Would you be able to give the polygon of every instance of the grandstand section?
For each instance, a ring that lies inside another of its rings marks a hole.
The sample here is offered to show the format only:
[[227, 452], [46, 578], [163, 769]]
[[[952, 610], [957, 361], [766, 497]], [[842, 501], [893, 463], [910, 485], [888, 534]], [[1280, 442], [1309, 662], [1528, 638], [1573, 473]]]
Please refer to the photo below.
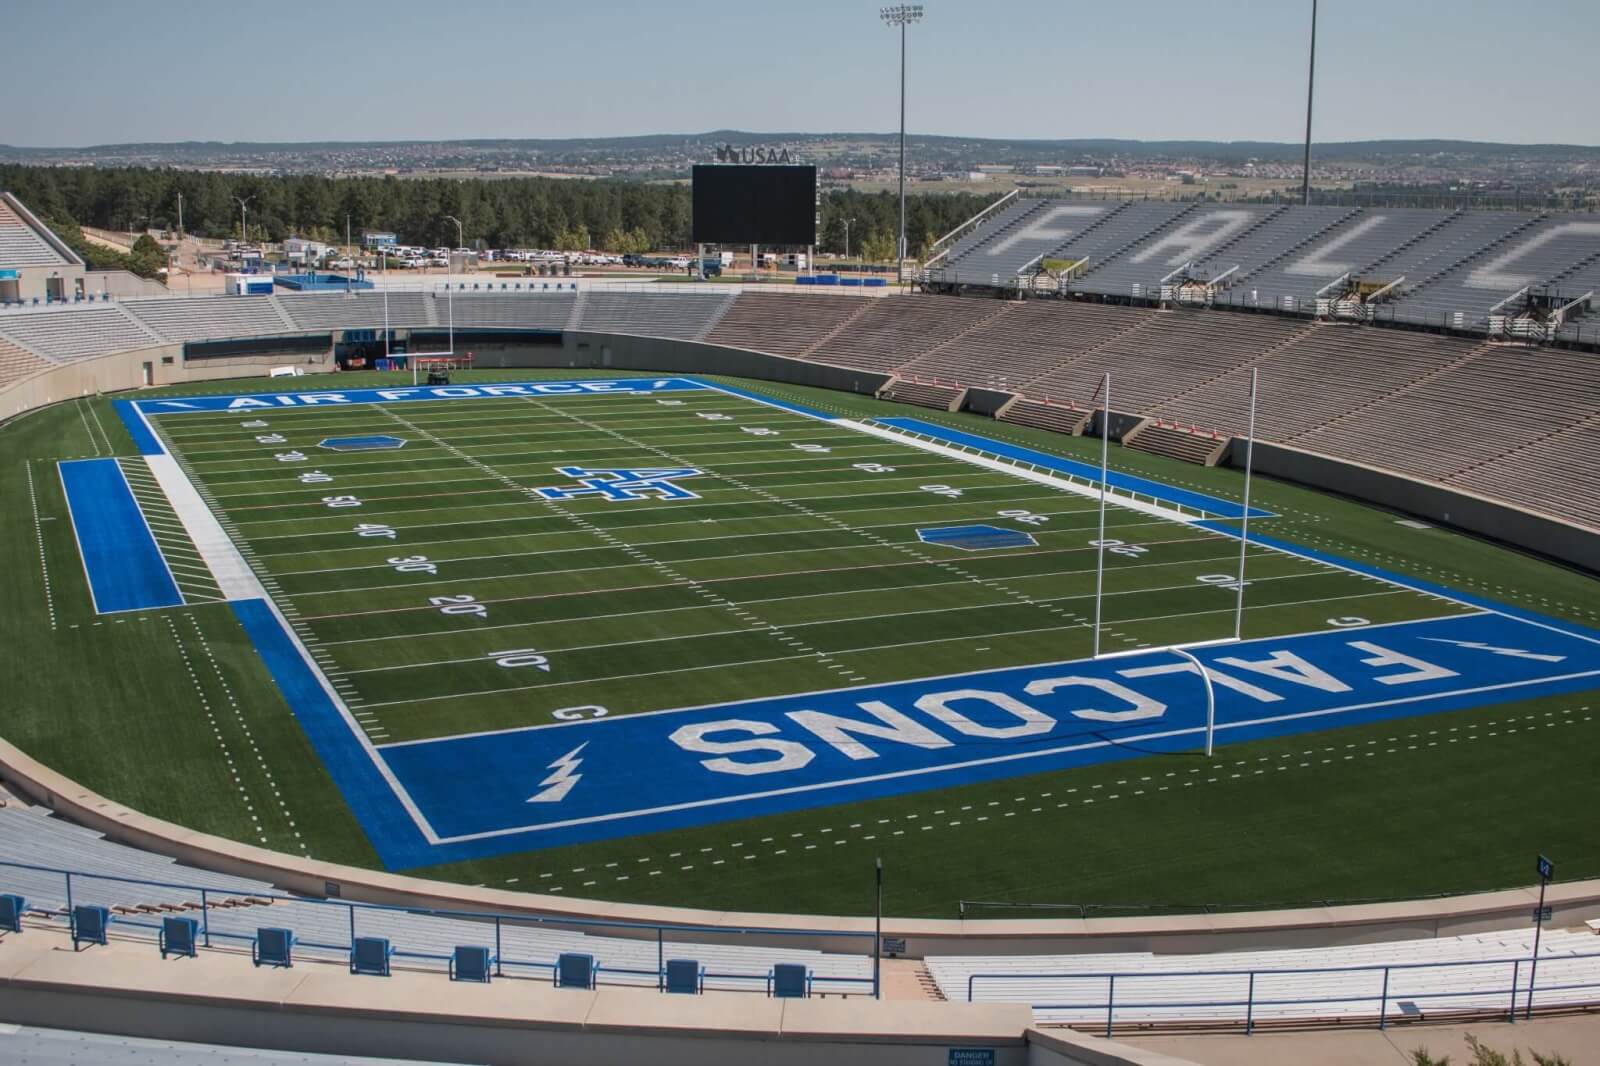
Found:
[[81, 265], [81, 261], [60, 246], [58, 241], [52, 242], [41, 230], [30, 223], [19, 204], [8, 194], [0, 194], [0, 267], [8, 268]]
[[78, 308], [64, 307], [0, 313], [0, 338], [56, 360], [78, 360], [120, 351], [157, 346], [165, 342], [161, 336], [142, 324], [120, 306], [87, 306]]
[[573, 292], [536, 294], [531, 292], [524, 295], [457, 293], [454, 299], [454, 323], [459, 328], [501, 328], [559, 330], [567, 328], [577, 296]]
[[951, 343], [1004, 312], [1003, 304], [913, 296], [872, 301], [857, 315], [803, 354], [804, 359], [838, 366], [877, 371], [891, 371], [936, 348]]
[[866, 298], [837, 296], [769, 294], [756, 290], [737, 299], [705, 337], [709, 342], [788, 356], [802, 356], [841, 330], [866, 311], [870, 304]]
[[582, 309], [577, 328], [590, 332], [658, 336], [697, 341], [713, 328], [732, 303], [734, 296], [721, 294], [706, 295], [692, 292], [642, 293], [593, 291], [583, 294]]
[[49, 368], [54, 364], [31, 351], [0, 338], [0, 390], [35, 373]]
[[182, 300], [156, 299], [123, 301], [120, 306], [161, 337], [174, 341], [182, 341], [263, 336], [295, 330], [295, 324], [281, 310], [274, 298], [269, 296], [214, 296]]

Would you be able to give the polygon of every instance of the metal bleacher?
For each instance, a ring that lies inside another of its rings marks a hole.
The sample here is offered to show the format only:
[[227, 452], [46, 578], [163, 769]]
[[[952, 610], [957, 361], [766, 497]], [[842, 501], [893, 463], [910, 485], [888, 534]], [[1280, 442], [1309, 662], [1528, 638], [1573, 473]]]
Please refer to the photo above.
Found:
[[[1138, 952], [1052, 956], [976, 956], [928, 957], [926, 967], [948, 1000], [1029, 1003], [1038, 1022], [1114, 1029], [1118, 1026], [1363, 1022], [1471, 1014], [1507, 1016], [1513, 1005], [1526, 1010], [1534, 934], [1520, 930], [1431, 939], [1307, 949], [1245, 951], [1182, 957]], [[1600, 940], [1586, 930], [1550, 929], [1541, 936], [1534, 1007], [1541, 1010], [1600, 1002]]]
[[46, 240], [4, 199], [0, 199], [0, 267], [9, 268], [52, 266], [75, 263]]
[[635, 293], [596, 290], [587, 292], [578, 328], [586, 331], [656, 336], [684, 339], [701, 339], [727, 310], [734, 297], [728, 294], [674, 293]]
[[[281, 293], [272, 297], [287, 313], [297, 328], [311, 331], [353, 328], [382, 328], [385, 323], [385, 302], [382, 293], [359, 292], [348, 295], [339, 293]], [[387, 321], [390, 328], [411, 328], [444, 324], [444, 317], [436, 319], [433, 315], [435, 301], [427, 294], [415, 292], [390, 293], [388, 298]], [[441, 317], [446, 309], [439, 307]]]
[[263, 925], [294, 930], [297, 956], [345, 961], [353, 936], [384, 936], [396, 946], [397, 964], [444, 973], [451, 950], [459, 944], [495, 946], [508, 972], [546, 976], [561, 951], [592, 953], [601, 967], [601, 983], [655, 987], [660, 957], [693, 957], [705, 968], [707, 989], [762, 992], [770, 966], [778, 962], [801, 963], [814, 973], [814, 992], [834, 994], [871, 995], [873, 964], [870, 954], [842, 954], [779, 946], [696, 942], [692, 930], [614, 923], [614, 935], [586, 932], [530, 917], [442, 912], [291, 897], [264, 882], [208, 872], [104, 839], [100, 834], [57, 818], [44, 808], [9, 801], [0, 807], [0, 891], [26, 896], [29, 915], [61, 921], [72, 904], [110, 907], [114, 935], [153, 940], [163, 914], [186, 914], [202, 919], [206, 940], [217, 945], [243, 946]]
[[289, 331], [291, 325], [270, 296], [209, 296], [178, 300], [164, 298], [122, 301], [121, 306], [158, 334], [172, 341], [180, 341], [267, 335]]
[[576, 292], [545, 293], [479, 294], [455, 295], [452, 309], [446, 307], [444, 297], [436, 296], [435, 316], [440, 323], [448, 322], [452, 312], [456, 328], [564, 329], [576, 300]]
[[163, 343], [162, 338], [140, 324], [119, 306], [75, 307], [62, 306], [53, 308], [0, 313], [0, 337], [53, 359], [72, 360], [96, 356], [116, 351], [153, 347]]

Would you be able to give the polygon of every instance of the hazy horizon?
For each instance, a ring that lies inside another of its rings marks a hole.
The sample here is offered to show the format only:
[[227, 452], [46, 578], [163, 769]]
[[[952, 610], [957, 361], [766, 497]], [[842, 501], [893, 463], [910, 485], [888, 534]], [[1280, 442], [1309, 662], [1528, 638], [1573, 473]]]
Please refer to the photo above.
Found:
[[[183, 0], [136, 0], [111, 8], [14, 0], [8, 12], [14, 46], [7, 79], [40, 106], [11, 109], [0, 122], [0, 143], [37, 149], [180, 142], [427, 141], [645, 136], [680, 130], [818, 133], [897, 127], [898, 33], [880, 24], [876, 5], [822, 0], [802, 9], [683, 0], [670, 6], [625, 0], [569, 8], [489, 0], [441, 15], [435, 5], [399, 0], [383, 6], [329, 5], [302, 19], [280, 10], [262, 24], [240, 18], [240, 9]], [[1309, 2], [1237, 0], [1219, 15], [1172, 0], [1151, 0], [1133, 11], [1065, 4], [1004, 16], [976, 4], [931, 4], [909, 34], [907, 127], [918, 135], [1031, 140], [1094, 139], [1299, 142], [1303, 136]], [[1344, 0], [1322, 4], [1318, 38], [1315, 141], [1450, 140], [1582, 145], [1584, 102], [1594, 95], [1593, 55], [1600, 36], [1591, 6], [1575, 0], [1535, 0], [1519, 9], [1539, 47], [1507, 48], [1506, 10], [1485, 0]]]

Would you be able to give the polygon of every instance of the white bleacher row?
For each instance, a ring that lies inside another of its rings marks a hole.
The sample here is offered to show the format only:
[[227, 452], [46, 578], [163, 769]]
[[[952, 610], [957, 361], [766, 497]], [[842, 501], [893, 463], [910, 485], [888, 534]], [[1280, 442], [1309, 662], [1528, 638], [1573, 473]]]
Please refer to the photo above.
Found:
[[4, 200], [0, 200], [0, 268], [70, 265], [71, 261], [47, 241]]
[[1137, 283], [1147, 293], [1167, 275], [1188, 265], [1206, 280], [1224, 277], [1221, 301], [1249, 306], [1309, 308], [1315, 293], [1347, 276], [1385, 282], [1405, 279], [1395, 291], [1394, 315], [1404, 321], [1442, 323], [1459, 313], [1469, 328], [1484, 328], [1490, 309], [1525, 286], [1577, 289], [1588, 280], [1575, 275], [1600, 262], [1600, 220], [1591, 215], [1242, 204], [1019, 200], [965, 237], [930, 273], [930, 280], [1011, 287], [1045, 257], [1087, 262], [1083, 274], [1067, 283], [1075, 291], [1125, 297]]
[[[1248, 1011], [1255, 1022], [1377, 1018], [1383, 1001], [1388, 966], [1386, 1018], [1510, 1010], [1514, 975], [1518, 1007], [1526, 1007], [1533, 933], [1519, 931], [1313, 949], [1272, 950], [1177, 956], [1135, 952], [1057, 956], [929, 956], [925, 965], [947, 999], [967, 1001], [970, 979], [977, 974], [1017, 974], [1021, 977], [970, 981], [973, 1001], [1027, 1003], [1041, 1022], [1105, 1025], [1111, 997], [1115, 1024], [1243, 1022]], [[1549, 929], [1541, 938], [1534, 1004], [1535, 1009], [1600, 1002], [1600, 938], [1586, 930]]]
[[[68, 903], [64, 876], [5, 863], [74, 871], [71, 903], [112, 907], [114, 931], [152, 937], [163, 912], [200, 918], [201, 887], [207, 890], [206, 922], [212, 937], [241, 946], [263, 926], [291, 928], [301, 945], [296, 952], [337, 961], [345, 958], [351, 934], [351, 909], [345, 904], [286, 898], [268, 883], [212, 873], [104, 839], [100, 834], [55, 817], [43, 808], [12, 802], [0, 808], [0, 892], [23, 895], [31, 912], [63, 913]], [[869, 994], [873, 960], [865, 954], [846, 955], [794, 948], [697, 943], [691, 933], [666, 933], [664, 958], [694, 958], [712, 974], [736, 975], [707, 979], [707, 988], [763, 991], [766, 972], [777, 962], [800, 962], [814, 971], [816, 992]], [[638, 930], [639, 937], [596, 935], [506, 918], [501, 923], [501, 952], [504, 959], [552, 965], [560, 952], [577, 951], [595, 955], [603, 982], [654, 986], [658, 951], [652, 930]], [[389, 937], [402, 965], [444, 970], [444, 958], [458, 945], [495, 946], [492, 920], [427, 915], [408, 910], [356, 906], [354, 935]], [[646, 971], [643, 975], [606, 974], [608, 968]], [[434, 959], [409, 958], [407, 954], [438, 956]]]

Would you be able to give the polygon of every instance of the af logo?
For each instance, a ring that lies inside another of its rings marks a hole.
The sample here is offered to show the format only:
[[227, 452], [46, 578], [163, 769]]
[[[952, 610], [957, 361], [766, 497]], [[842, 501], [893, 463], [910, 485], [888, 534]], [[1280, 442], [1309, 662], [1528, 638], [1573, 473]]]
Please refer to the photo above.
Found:
[[699, 476], [703, 471], [694, 468], [598, 469], [570, 466], [556, 468], [557, 472], [577, 481], [579, 487], [540, 487], [533, 490], [540, 497], [549, 500], [565, 500], [597, 495], [611, 502], [640, 500], [651, 498], [667, 500], [698, 499], [697, 495], [673, 483], [677, 479]]

